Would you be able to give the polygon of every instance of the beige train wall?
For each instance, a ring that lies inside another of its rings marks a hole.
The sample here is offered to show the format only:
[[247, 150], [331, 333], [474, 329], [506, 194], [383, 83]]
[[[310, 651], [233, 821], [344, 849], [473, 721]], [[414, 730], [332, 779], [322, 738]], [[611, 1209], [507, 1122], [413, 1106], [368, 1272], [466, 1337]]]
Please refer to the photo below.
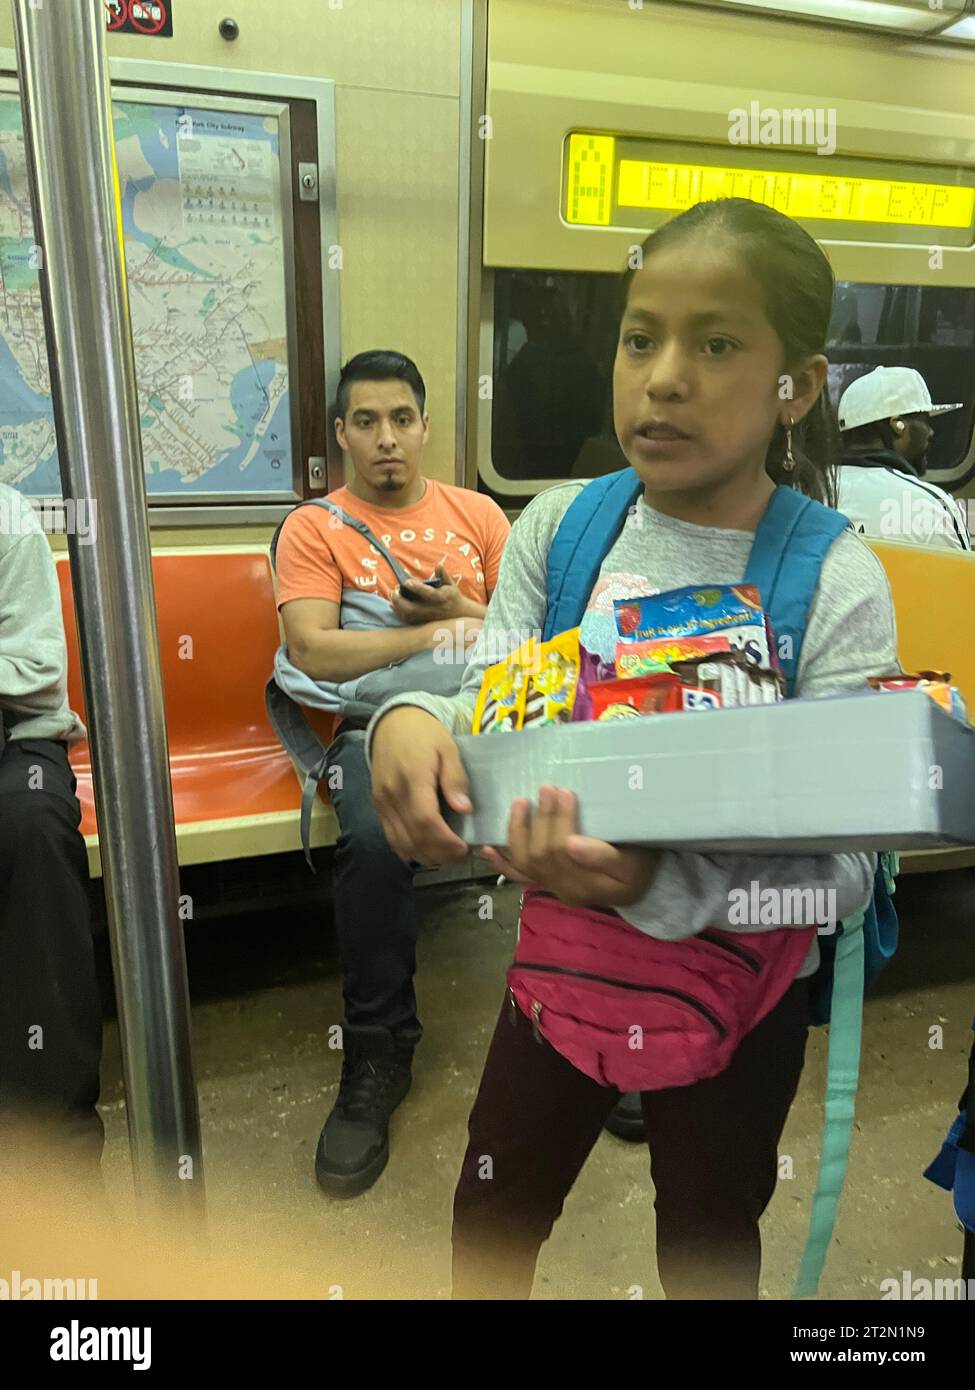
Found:
[[[343, 267], [341, 271], [341, 360], [378, 345], [397, 348], [415, 359], [427, 383], [431, 428], [425, 463], [427, 474], [452, 483], [455, 479], [455, 427], [457, 231], [461, 0], [277, 0], [175, 0], [173, 38], [107, 35], [108, 57], [330, 79], [336, 83], [337, 208]], [[15, 48], [11, 7], [0, 5], [0, 46]], [[221, 38], [217, 26], [226, 16], [236, 19], [241, 33], [232, 43]], [[154, 531], [154, 546], [165, 541]]]

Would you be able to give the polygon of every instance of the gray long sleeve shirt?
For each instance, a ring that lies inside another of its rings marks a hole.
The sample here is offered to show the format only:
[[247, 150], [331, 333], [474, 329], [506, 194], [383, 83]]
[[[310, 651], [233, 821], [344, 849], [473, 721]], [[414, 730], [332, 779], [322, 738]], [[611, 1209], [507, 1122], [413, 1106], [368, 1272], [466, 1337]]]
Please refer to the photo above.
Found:
[[9, 739], [53, 739], [73, 741], [85, 735], [84, 727], [67, 702], [67, 658], [58, 582], [50, 545], [29, 503], [18, 492], [0, 483], [0, 709]]
[[[728, 921], [731, 898], [757, 882], [761, 889], [834, 890], [836, 921], [860, 911], [870, 898], [877, 857], [859, 853], [782, 856], [664, 851], [651, 887], [638, 903], [618, 911], [630, 924], [659, 939], [681, 940], [712, 926], [745, 931], [763, 930], [757, 922], [736, 927]], [[822, 565], [819, 585], [808, 619], [796, 680], [796, 695], [813, 698], [863, 689], [868, 676], [898, 671], [893, 603], [885, 573], [873, 552], [850, 530], [835, 540]], [[469, 733], [483, 671], [532, 631], [542, 631], [546, 614], [546, 559], [562, 515], [584, 484], [568, 483], [550, 488], [535, 498], [514, 525], [502, 561], [500, 575], [458, 697], [447, 699], [420, 693], [399, 695], [385, 705], [369, 725], [369, 743], [378, 719], [399, 703], [417, 706], [432, 714], [454, 734]], [[656, 512], [641, 498], [603, 563], [593, 595], [606, 585], [618, 597], [705, 583], [738, 583], [743, 578], [754, 533], [693, 525]], [[818, 947], [815, 941], [799, 976], [814, 973], [819, 961]], [[843, 788], [836, 787], [837, 809], [842, 806]]]

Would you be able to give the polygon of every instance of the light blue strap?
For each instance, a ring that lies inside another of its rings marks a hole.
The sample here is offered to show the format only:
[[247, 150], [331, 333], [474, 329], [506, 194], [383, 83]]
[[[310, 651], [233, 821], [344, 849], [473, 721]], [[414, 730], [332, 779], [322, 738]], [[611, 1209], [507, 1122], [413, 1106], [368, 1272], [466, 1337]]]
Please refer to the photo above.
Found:
[[793, 1291], [794, 1298], [815, 1296], [833, 1232], [849, 1154], [859, 1070], [864, 982], [864, 942], [861, 917], [843, 923], [844, 929], [836, 944], [830, 1016], [825, 1117], [817, 1187], [813, 1202], [809, 1233]]
[[313, 873], [317, 873], [311, 854], [311, 836], [312, 816], [320, 782], [328, 775], [328, 759], [326, 754], [319, 765], [307, 774], [303, 785], [300, 812], [300, 830], [302, 846], [307, 864]]
[[413, 578], [374, 534], [365, 522], [358, 518], [352, 516], [335, 503], [324, 497], [317, 497], [299, 502], [278, 525], [272, 538], [269, 549], [272, 568], [276, 568], [276, 552], [281, 532], [285, 522], [292, 513], [302, 507], [315, 506], [328, 511], [339, 518], [342, 524], [358, 531], [388, 563], [398, 583], [402, 584]]

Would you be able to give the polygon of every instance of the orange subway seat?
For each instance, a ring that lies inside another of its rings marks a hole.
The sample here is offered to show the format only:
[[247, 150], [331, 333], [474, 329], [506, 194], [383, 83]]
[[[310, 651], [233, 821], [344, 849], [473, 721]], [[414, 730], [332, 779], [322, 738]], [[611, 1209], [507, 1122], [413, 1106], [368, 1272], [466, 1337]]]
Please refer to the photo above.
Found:
[[[153, 571], [176, 826], [285, 812], [298, 814], [301, 789], [293, 767], [266, 720], [263, 692], [280, 638], [269, 562], [265, 552], [210, 552], [153, 555]], [[85, 720], [75, 609], [67, 557], [60, 557], [57, 564], [68, 649], [68, 691], [71, 704]], [[83, 811], [82, 832], [96, 834], [90, 751], [87, 741], [73, 747], [71, 757]]]

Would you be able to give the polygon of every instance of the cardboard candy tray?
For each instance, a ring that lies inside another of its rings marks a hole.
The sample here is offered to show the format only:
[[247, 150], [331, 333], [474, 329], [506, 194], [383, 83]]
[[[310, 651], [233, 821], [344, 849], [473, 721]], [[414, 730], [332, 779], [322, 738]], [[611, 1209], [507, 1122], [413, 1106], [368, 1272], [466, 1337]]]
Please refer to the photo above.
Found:
[[447, 814], [452, 827], [471, 845], [504, 845], [511, 800], [524, 795], [534, 802], [542, 784], [573, 790], [579, 801], [580, 832], [608, 841], [717, 852], [836, 852], [846, 850], [905, 850], [975, 844], [975, 729], [944, 713], [924, 692], [907, 690], [894, 693], [865, 693], [717, 710], [664, 714], [458, 738], [458, 746], [470, 779], [474, 810], [470, 815]]

